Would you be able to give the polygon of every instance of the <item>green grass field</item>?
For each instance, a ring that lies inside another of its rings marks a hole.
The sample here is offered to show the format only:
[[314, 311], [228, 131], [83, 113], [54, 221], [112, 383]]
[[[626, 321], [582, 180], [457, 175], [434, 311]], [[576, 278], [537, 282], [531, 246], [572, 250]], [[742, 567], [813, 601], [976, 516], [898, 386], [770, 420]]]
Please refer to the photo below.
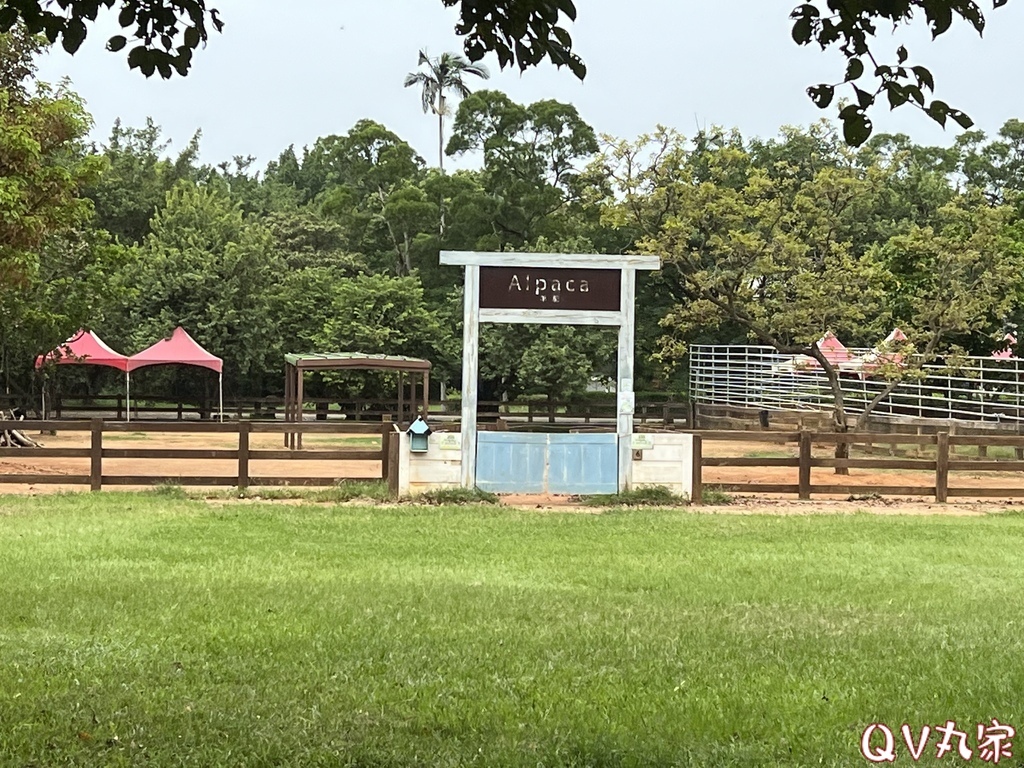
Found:
[[[969, 732], [991, 717], [1024, 728], [1024, 606], [1024, 517], [1012, 514], [970, 518], [937, 517], [700, 515], [688, 510], [556, 514], [477, 507], [350, 507], [243, 502], [218, 506], [169, 495], [104, 493], [0, 500], [0, 766], [302, 766], [513, 765], [864, 766], [859, 735], [873, 721], [918, 727], [954, 719]], [[913, 764], [900, 742], [898, 765]]]

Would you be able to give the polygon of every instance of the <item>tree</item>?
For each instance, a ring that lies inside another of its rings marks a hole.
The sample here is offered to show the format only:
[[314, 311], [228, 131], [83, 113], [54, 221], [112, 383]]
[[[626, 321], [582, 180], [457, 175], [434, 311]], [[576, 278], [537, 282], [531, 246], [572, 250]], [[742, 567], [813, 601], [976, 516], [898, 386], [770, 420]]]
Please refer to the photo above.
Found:
[[183, 324], [199, 343], [225, 360], [225, 386], [236, 392], [262, 393], [267, 378], [279, 369], [282, 351], [275, 317], [268, 310], [268, 298], [275, 293], [286, 268], [269, 231], [260, 224], [245, 221], [240, 210], [221, 185], [196, 186], [183, 181], [167, 193], [167, 199], [152, 221], [150, 233], [139, 250], [139, 259], [133, 267], [133, 283], [137, 288], [132, 316], [132, 346], [140, 348]]
[[[925, 92], [934, 92], [935, 84], [930, 71], [925, 66], [908, 64], [909, 53], [904, 46], [898, 46], [895, 63], [881, 63], [870, 46], [879, 23], [892, 29], [911, 22], [916, 14], [924, 17], [934, 38], [948, 31], [957, 15], [982, 35], [987, 22], [978, 3], [973, 0], [854, 0], [847, 2], [832, 0], [815, 0], [798, 5], [790, 15], [793, 20], [792, 37], [798, 45], [819, 44], [822, 49], [837, 45], [848, 61], [843, 81], [831, 84], [823, 83], [806, 89], [816, 106], [825, 109], [831, 104], [838, 86], [849, 85], [855, 100], [841, 106], [838, 111], [847, 144], [859, 147], [872, 133], [872, 124], [866, 113], [884, 92], [891, 109], [907, 104], [919, 109], [944, 127], [949, 118], [965, 129], [974, 124], [968, 115], [940, 100], [927, 98]], [[865, 91], [859, 85], [865, 77], [874, 81]], [[994, 9], [1004, 5], [1008, 0], [993, 0]]]
[[[113, 35], [107, 42], [108, 51], [120, 52], [131, 42], [136, 43], [127, 54], [129, 66], [148, 77], [158, 72], [164, 79], [176, 72], [184, 77], [190, 69], [193, 52], [207, 42], [209, 26], [219, 33], [225, 27], [217, 9], [209, 8], [204, 0], [62, 0], [54, 9], [49, 0], [3, 0], [0, 4], [0, 32], [8, 31], [20, 21], [34, 34], [43, 33], [52, 44], [59, 39], [66, 52], [75, 53], [87, 37], [88, 25], [95, 22], [101, 9], [119, 8], [118, 23], [128, 34]], [[461, 18], [454, 31], [466, 38], [465, 51], [471, 62], [478, 62], [489, 50], [496, 53], [503, 68], [515, 64], [524, 69], [547, 59], [558, 66], [567, 66], [581, 80], [587, 71], [582, 61], [572, 50], [572, 37], [560, 23], [562, 15], [574, 22], [577, 14], [573, 0], [441, 0], [446, 7], [460, 6]]]
[[465, 75], [472, 75], [485, 79], [489, 79], [489, 72], [483, 64], [471, 64], [463, 57], [446, 52], [431, 60], [422, 49], [419, 53], [418, 67], [426, 66], [426, 71], [410, 73], [405, 77], [404, 86], [409, 87], [417, 85], [421, 86], [421, 100], [424, 113], [431, 111], [438, 116], [439, 141], [438, 146], [439, 169], [443, 170], [444, 144], [444, 119], [450, 112], [446, 96], [446, 92], [453, 92], [463, 99], [471, 93], [463, 79]]
[[959, 154], [959, 170], [966, 180], [969, 187], [982, 191], [991, 203], [996, 204], [1013, 201], [1024, 193], [1024, 122], [1011, 118], [998, 131], [998, 138], [986, 143], [983, 131], [969, 131], [958, 137], [956, 148]]
[[[451, 335], [452, 331], [441, 326], [435, 311], [426, 305], [422, 287], [416, 277], [391, 277], [384, 275], [363, 274], [334, 283], [328, 317], [320, 333], [314, 337], [317, 349], [324, 351], [360, 352], [372, 354], [405, 355], [437, 361], [437, 351]], [[393, 392], [393, 385], [383, 383], [388, 376], [381, 374], [324, 374], [324, 380], [330, 383], [344, 382], [350, 395], [380, 396], [382, 392]]]
[[33, 81], [35, 55], [42, 49], [39, 41], [18, 27], [10, 34], [0, 34], [0, 223], [0, 358], [4, 389], [27, 396], [32, 389], [34, 356], [59, 344], [80, 326], [101, 323], [115, 292], [107, 277], [118, 268], [124, 252], [91, 228], [91, 205], [81, 192], [99, 176], [103, 162], [87, 153], [83, 142], [92, 122], [77, 95], [62, 87], [56, 89]]
[[[980, 196], [958, 197], [927, 214], [935, 224], [906, 219], [892, 223], [872, 208], [888, 202], [906, 168], [902, 162], [881, 166], [879, 154], [856, 155], [858, 162], [823, 167], [807, 179], [803, 170], [778, 161], [770, 169], [757, 166], [741, 147], [727, 146], [708, 152], [689, 150], [679, 135], [664, 132], [635, 144], [618, 143], [605, 152], [604, 161], [614, 182], [607, 215], [644, 233], [637, 242], [640, 251], [664, 255], [667, 275], [675, 278], [676, 305], [663, 319], [662, 359], [678, 358], [694, 333], [717, 327], [731, 328], [787, 354], [813, 357], [827, 379], [836, 431], [851, 429], [840, 373], [820, 350], [818, 341], [828, 330], [859, 343], [882, 337], [896, 323], [908, 333], [913, 345], [902, 352], [913, 364], [885, 372], [886, 383], [856, 419], [856, 428], [863, 428], [873, 409], [900, 384], [971, 336], [1000, 333], [1021, 293], [1021, 244], [1008, 227], [1012, 211], [989, 207]], [[864, 221], [877, 223], [874, 232], [862, 231]], [[889, 214], [916, 210], [891, 206]], [[845, 458], [847, 446], [840, 445], [836, 458]]]
[[451, 156], [473, 151], [482, 152], [484, 161], [482, 184], [496, 202], [493, 224], [497, 250], [508, 244], [519, 246], [543, 234], [553, 234], [555, 240], [565, 233], [544, 233], [541, 225], [581, 194], [579, 179], [580, 169], [599, 148], [593, 129], [582, 119], [574, 106], [553, 100], [542, 100], [526, 106], [518, 104], [500, 91], [482, 90], [471, 95], [460, 104], [447, 150]]
[[126, 245], [141, 243], [149, 232], [150, 221], [165, 201], [167, 193], [180, 181], [195, 183], [208, 179], [212, 172], [198, 163], [200, 133], [196, 133], [174, 160], [165, 157], [171, 142], [161, 140], [161, 128], [148, 118], [143, 128], [126, 127], [116, 120], [106, 145], [96, 153], [103, 162], [103, 171], [86, 189], [84, 194], [92, 200], [95, 210], [95, 224], [111, 233], [118, 241]]
[[362, 119], [344, 136], [333, 136], [320, 139], [304, 159], [301, 170], [317, 180], [316, 187], [323, 190], [320, 197], [324, 213], [342, 223], [349, 232], [351, 250], [386, 259], [398, 276], [412, 272], [411, 247], [416, 235], [437, 220], [437, 205], [427, 201], [415, 184], [421, 174], [423, 161], [407, 143], [378, 123]]

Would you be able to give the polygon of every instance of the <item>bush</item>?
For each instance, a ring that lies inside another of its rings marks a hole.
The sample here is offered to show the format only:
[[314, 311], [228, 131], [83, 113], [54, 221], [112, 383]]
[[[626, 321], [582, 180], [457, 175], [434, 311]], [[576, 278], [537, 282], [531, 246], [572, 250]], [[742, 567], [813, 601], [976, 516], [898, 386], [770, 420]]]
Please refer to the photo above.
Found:
[[432, 490], [416, 497], [415, 501], [436, 506], [467, 505], [497, 504], [501, 501], [497, 495], [476, 488], [470, 489], [456, 487]]
[[685, 497], [674, 493], [662, 486], [652, 486], [630, 490], [616, 494], [587, 496], [583, 499], [583, 503], [588, 506], [613, 507], [642, 507], [646, 506], [673, 507], [689, 505], [689, 500]]

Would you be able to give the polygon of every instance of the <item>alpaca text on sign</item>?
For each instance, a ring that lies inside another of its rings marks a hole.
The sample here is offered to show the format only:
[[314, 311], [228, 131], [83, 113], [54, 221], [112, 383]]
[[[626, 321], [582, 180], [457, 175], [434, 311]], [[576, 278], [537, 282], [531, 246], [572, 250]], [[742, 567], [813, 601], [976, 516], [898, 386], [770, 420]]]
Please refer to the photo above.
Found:
[[519, 267], [484, 266], [480, 271], [480, 307], [488, 309], [529, 309], [615, 311], [620, 310], [621, 270], [608, 269]]

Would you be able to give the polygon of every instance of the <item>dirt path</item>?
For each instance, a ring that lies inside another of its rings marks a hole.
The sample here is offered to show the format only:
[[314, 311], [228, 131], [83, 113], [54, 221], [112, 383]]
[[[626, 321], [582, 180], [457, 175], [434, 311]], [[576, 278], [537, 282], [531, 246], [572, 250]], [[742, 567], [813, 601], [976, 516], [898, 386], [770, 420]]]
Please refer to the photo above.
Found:
[[[738, 514], [765, 511], [781, 514], [850, 513], [864, 511], [880, 514], [979, 514], [1011, 508], [1024, 508], [1024, 499], [1003, 498], [985, 499], [958, 498], [945, 505], [934, 504], [930, 497], [875, 498], [866, 493], [863, 498], [848, 500], [848, 493], [799, 502], [790, 495], [757, 495], [731, 494], [734, 503], [724, 507], [702, 506], [699, 511]], [[380, 461], [322, 461], [252, 460], [249, 470], [255, 487], [259, 477], [324, 477], [326, 485], [341, 477], [380, 477]], [[103, 463], [104, 474], [163, 477], [200, 476], [235, 477], [238, 463], [231, 460], [201, 460], [107, 459]], [[231, 434], [129, 433], [106, 434], [104, 448], [173, 448], [236, 449], [237, 437]], [[934, 472], [915, 470], [851, 470], [849, 476], [837, 476], [832, 469], [814, 468], [811, 480], [813, 485], [906, 486], [926, 488], [934, 484]], [[34, 457], [28, 448], [16, 457], [0, 457], [0, 474], [88, 475], [89, 459]], [[705, 487], [729, 483], [796, 484], [796, 467], [704, 467]], [[705, 457], [797, 457], [796, 446], [754, 442], [704, 441]], [[1024, 473], [955, 471], [950, 473], [950, 488], [999, 487], [1009, 489], [1024, 489]], [[304, 437], [305, 449], [363, 448], [373, 450], [379, 446], [379, 438], [372, 436], [344, 436], [311, 434]], [[517, 495], [504, 497], [504, 503], [525, 509], [594, 511], [567, 497]], [[32, 494], [83, 489], [82, 485], [58, 484], [0, 484], [0, 493]], [[47, 448], [89, 448], [89, 433], [64, 432], [54, 436], [38, 436]], [[281, 434], [252, 434], [252, 449], [279, 449], [284, 446]], [[831, 449], [827, 446], [816, 446], [814, 457], [827, 457]]]

